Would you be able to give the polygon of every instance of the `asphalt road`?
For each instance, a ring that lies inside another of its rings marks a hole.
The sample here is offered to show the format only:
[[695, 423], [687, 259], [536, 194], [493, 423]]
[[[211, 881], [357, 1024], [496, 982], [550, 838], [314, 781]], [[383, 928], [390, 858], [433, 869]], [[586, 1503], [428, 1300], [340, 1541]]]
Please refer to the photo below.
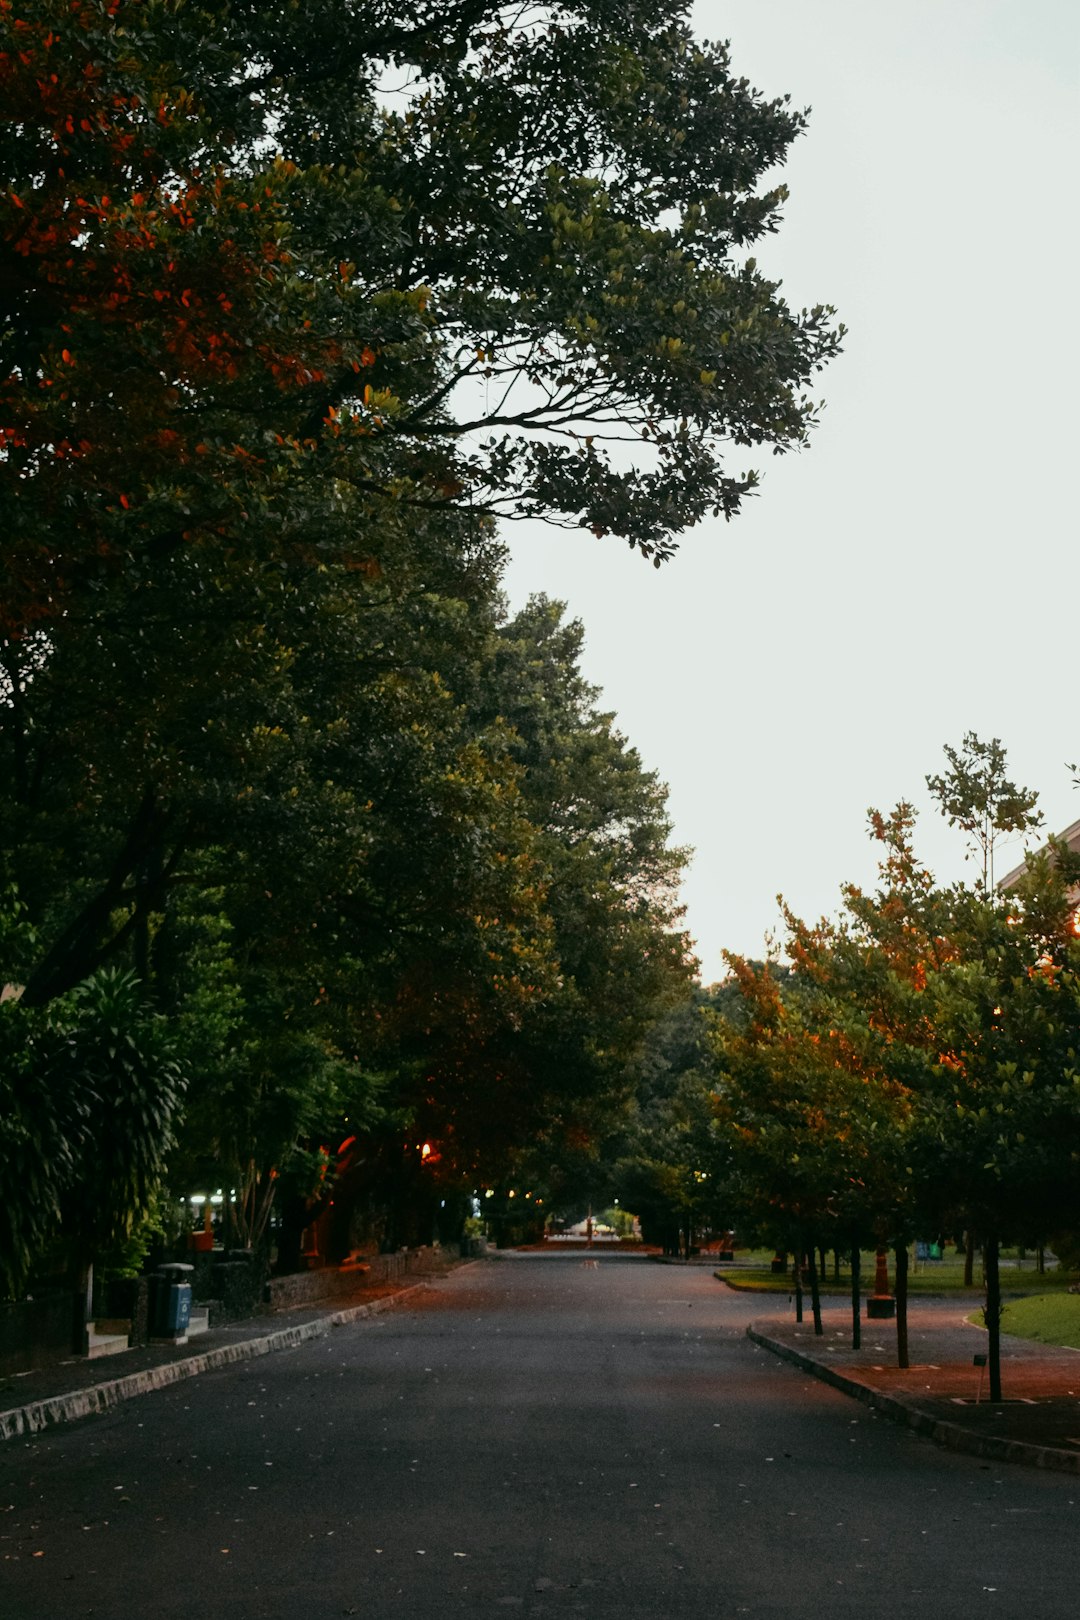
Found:
[[946, 1454], [751, 1345], [744, 1328], [761, 1303], [728, 1292], [706, 1271], [602, 1254], [594, 1264], [578, 1254], [507, 1257], [462, 1268], [396, 1312], [357, 1323], [317, 1342], [135, 1400], [108, 1414], [0, 1447], [0, 1615], [5, 1620], [195, 1620], [327, 1620], [338, 1616], [579, 1615], [598, 1620], [726, 1620], [727, 1616], [917, 1617], [921, 1620], [1073, 1620], [1080, 1605], [1080, 1481]]

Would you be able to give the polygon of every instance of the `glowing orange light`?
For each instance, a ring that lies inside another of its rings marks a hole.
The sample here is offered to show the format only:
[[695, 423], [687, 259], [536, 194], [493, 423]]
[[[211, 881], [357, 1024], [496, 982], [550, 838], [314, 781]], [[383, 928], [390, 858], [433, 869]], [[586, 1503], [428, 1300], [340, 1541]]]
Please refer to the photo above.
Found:
[[421, 1145], [421, 1159], [426, 1160], [432, 1156], [432, 1148], [430, 1143], [426, 1142]]

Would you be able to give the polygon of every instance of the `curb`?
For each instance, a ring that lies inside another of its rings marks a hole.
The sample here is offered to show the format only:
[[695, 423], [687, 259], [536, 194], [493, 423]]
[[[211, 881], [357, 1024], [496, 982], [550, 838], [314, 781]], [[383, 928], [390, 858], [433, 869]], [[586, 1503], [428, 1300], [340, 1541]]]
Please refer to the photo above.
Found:
[[756, 1344], [897, 1422], [932, 1440], [947, 1449], [995, 1461], [1008, 1462], [1075, 1475], [1080, 1473], [1080, 1455], [1057, 1448], [975, 1434], [960, 1425], [935, 1417], [900, 1397], [887, 1394], [818, 1361], [762, 1332], [751, 1324], [746, 1335]]
[[328, 1336], [333, 1329], [382, 1313], [431, 1285], [423, 1280], [377, 1300], [345, 1308], [314, 1320], [146, 1369], [79, 1390], [33, 1402], [0, 1413], [0, 1441], [38, 1433], [57, 1424], [104, 1412], [123, 1402], [207, 1372], [297, 1346], [306, 1342]]

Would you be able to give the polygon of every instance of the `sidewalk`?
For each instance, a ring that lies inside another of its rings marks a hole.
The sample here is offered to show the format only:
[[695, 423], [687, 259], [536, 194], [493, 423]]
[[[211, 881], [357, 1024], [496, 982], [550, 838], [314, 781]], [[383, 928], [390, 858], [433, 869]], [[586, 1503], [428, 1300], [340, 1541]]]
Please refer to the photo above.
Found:
[[964, 1320], [973, 1307], [970, 1301], [909, 1304], [909, 1369], [896, 1368], [895, 1321], [862, 1321], [862, 1349], [851, 1350], [851, 1308], [822, 1306], [823, 1337], [816, 1337], [808, 1304], [801, 1326], [791, 1315], [762, 1317], [748, 1327], [749, 1338], [772, 1352], [948, 1448], [991, 1459], [1080, 1474], [1080, 1353], [1003, 1335], [1001, 1356], [1002, 1404], [989, 1405], [985, 1372], [978, 1402], [980, 1372], [972, 1357], [987, 1353], [987, 1333]]
[[185, 1345], [153, 1344], [98, 1359], [75, 1358], [27, 1372], [0, 1377], [0, 1442], [112, 1408], [121, 1402], [211, 1370], [295, 1346], [328, 1335], [334, 1328], [386, 1311], [416, 1295], [451, 1268], [445, 1265], [431, 1268], [419, 1281], [361, 1286], [344, 1305], [341, 1300], [274, 1312], [216, 1328], [189, 1339]]

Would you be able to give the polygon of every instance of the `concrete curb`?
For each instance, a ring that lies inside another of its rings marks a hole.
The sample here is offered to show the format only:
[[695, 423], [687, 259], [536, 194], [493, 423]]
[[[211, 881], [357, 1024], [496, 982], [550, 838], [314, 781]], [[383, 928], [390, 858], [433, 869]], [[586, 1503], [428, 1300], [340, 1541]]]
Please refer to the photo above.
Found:
[[0, 1440], [12, 1439], [107, 1410], [128, 1400], [200, 1374], [293, 1347], [328, 1335], [335, 1328], [382, 1313], [431, 1286], [429, 1281], [421, 1281], [367, 1303], [346, 1307], [310, 1321], [149, 1368], [71, 1392], [0, 1412]]
[[1080, 1455], [1057, 1448], [975, 1434], [958, 1424], [941, 1419], [903, 1398], [885, 1393], [772, 1338], [751, 1324], [746, 1335], [756, 1344], [832, 1386], [948, 1449], [995, 1461], [1008, 1462], [1076, 1475], [1080, 1473]]

